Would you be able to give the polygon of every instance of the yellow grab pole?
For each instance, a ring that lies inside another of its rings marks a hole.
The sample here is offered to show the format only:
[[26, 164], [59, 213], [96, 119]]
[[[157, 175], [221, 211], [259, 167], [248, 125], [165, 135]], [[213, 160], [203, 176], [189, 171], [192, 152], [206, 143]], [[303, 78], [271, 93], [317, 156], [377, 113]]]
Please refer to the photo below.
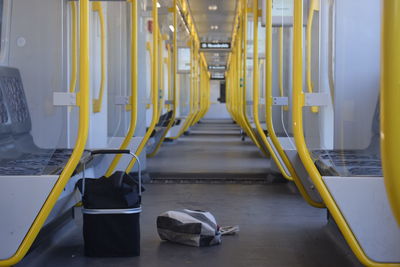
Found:
[[[153, 30], [153, 45], [152, 74], [152, 101], [153, 111], [151, 123], [148, 129], [135, 154], [140, 155], [145, 147], [147, 143], [150, 138], [152, 133], [155, 128], [159, 118], [158, 115], [158, 106], [159, 102], [158, 92], [158, 29], [159, 31], [158, 22], [158, 17], [157, 0], [152, 0]], [[129, 164], [126, 170], [126, 173], [130, 173], [136, 162], [136, 159], [132, 159]]]
[[[148, 157], [153, 157], [156, 155], [164, 141], [169, 131], [175, 123], [178, 103], [179, 103], [178, 94], [177, 72], [178, 60], [177, 32], [178, 30], [178, 19], [177, 14], [178, 16], [177, 4], [178, 0], [174, 0], [173, 7], [174, 12], [173, 17], [174, 22], [173, 44], [173, 60], [172, 64], [173, 68], [172, 72], [173, 74], [173, 80], [169, 83], [172, 87], [170, 91], [169, 99], [173, 99], [171, 120], [168, 125], [161, 139], [155, 148], [154, 151], [148, 154]], [[169, 72], [171, 67], [171, 62], [169, 65]], [[171, 79], [171, 74], [169, 74], [169, 79]], [[171, 48], [168, 52], [170, 53]]]
[[77, 139], [73, 152], [70, 158], [38, 214], [14, 255], [6, 259], [0, 260], [0, 266], [13, 266], [23, 259], [33, 243], [42, 227], [60, 196], [77, 166], [81, 158], [85, 148], [89, 129], [89, 102], [90, 74], [89, 51], [89, 0], [80, 0], [80, 55], [79, 68], [80, 72], [79, 79], [80, 92], [78, 93], [79, 117], [79, 125]]
[[[312, 30], [313, 26], [314, 14], [315, 12], [320, 10], [320, 0], [310, 0], [309, 16], [308, 17], [307, 31], [306, 36], [307, 34], [307, 83], [308, 93], [313, 93], [312, 72], [312, 68], [311, 64], [312, 58]], [[313, 106], [312, 105], [311, 110], [314, 114], [319, 112], [319, 107], [317, 106]]]
[[[147, 50], [149, 54], [150, 64], [150, 71], [151, 83], [150, 98], [152, 101], [153, 97], [153, 82], [154, 82], [152, 78], [153, 76], [153, 55], [152, 46], [150, 42], [146, 42], [146, 50]], [[146, 107], [146, 109], [149, 109], [151, 106], [151, 104], [147, 104]]]
[[[322, 208], [326, 206], [322, 203], [320, 203], [313, 200], [307, 192], [303, 184], [297, 174], [294, 168], [289, 159], [284, 151], [278, 138], [275, 131], [273, 123], [273, 104], [272, 100], [273, 96], [272, 89], [273, 85], [272, 81], [273, 77], [272, 52], [273, 47], [272, 42], [272, 0], [267, 0], [267, 5], [266, 34], [266, 44], [265, 51], [266, 59], [265, 63], [266, 79], [265, 97], [266, 99], [266, 120], [267, 128], [271, 140], [282, 161], [278, 161], [276, 165], [282, 165], [280, 169], [285, 170], [282, 174], [286, 179], [294, 181], [300, 193], [305, 200], [312, 206]], [[283, 164], [285, 166], [288, 172], [283, 168]], [[270, 150], [271, 154], [276, 153], [271, 151]]]
[[[167, 59], [166, 57], [167, 71], [168, 89], [168, 101], [172, 101], [173, 97], [172, 79], [172, 75], [171, 54], [171, 48], [169, 44], [167, 46]], [[173, 110], [173, 106], [170, 104], [168, 104], [167, 107], [168, 107], [168, 111], [172, 111]]]
[[159, 94], [159, 101], [158, 106], [159, 104], [158, 111], [158, 117], [159, 119], [163, 111], [164, 97], [165, 94], [164, 89], [165, 91], [164, 84], [164, 71], [163, 52], [163, 40], [162, 35], [160, 31], [158, 31], [158, 57], [159, 61], [158, 68], [159, 77], [160, 77], [158, 86]]
[[[126, 149], [129, 145], [134, 135], [136, 128], [137, 124], [138, 110], [138, 63], [137, 59], [138, 57], [137, 35], [138, 31], [137, 23], [138, 19], [138, 8], [136, 0], [130, 0], [131, 4], [131, 95], [130, 99], [131, 111], [130, 126], [125, 138], [120, 147], [121, 151], [122, 150]], [[123, 155], [116, 155], [110, 165], [106, 173], [105, 177], [110, 177], [113, 173], [117, 166], [122, 156]]]
[[200, 93], [199, 100], [199, 111], [196, 117], [195, 122], [194, 124], [200, 121], [200, 120], [205, 114], [204, 115], [206, 104], [206, 100], [205, 96], [207, 91], [207, 89], [205, 85], [205, 80], [206, 71], [207, 71], [205, 63], [202, 57], [201, 58], [202, 60], [200, 61], [199, 66], [199, 95]]
[[400, 166], [397, 161], [399, 157], [400, 146], [400, 142], [399, 138], [400, 134], [400, 104], [399, 106], [400, 93], [400, 5], [398, 0], [385, 0], [383, 6], [383, 29], [382, 58], [382, 72], [381, 95], [381, 125], [382, 163], [386, 189], [389, 201], [394, 215], [400, 226]]
[[400, 263], [389, 263], [377, 262], [371, 259], [366, 255], [329, 191], [322, 178], [311, 157], [305, 141], [303, 125], [303, 110], [304, 104], [303, 81], [303, 0], [294, 0], [294, 34], [293, 57], [293, 128], [296, 147], [300, 158], [309, 175], [338, 226], [343, 235], [353, 252], [361, 263], [366, 266], [375, 267], [382, 267], [386, 266], [395, 267], [399, 267]]
[[93, 99], [93, 113], [97, 113], [101, 112], [104, 93], [105, 88], [106, 68], [106, 39], [105, 22], [103, 10], [101, 2], [94, 2], [93, 5], [93, 11], [97, 13], [98, 13], [100, 23], [101, 47], [101, 79], [100, 84], [99, 95], [97, 99]]
[[[269, 156], [268, 153], [261, 144], [257, 138], [250, 123], [249, 119], [247, 115], [247, 75], [247, 42], [248, 36], [247, 31], [248, 31], [247, 27], [248, 23], [247, 12], [247, 5], [245, 4], [248, 0], [243, 0], [243, 19], [242, 28], [243, 40], [240, 42], [243, 46], [242, 59], [241, 64], [243, 84], [242, 89], [241, 96], [242, 100], [241, 111], [243, 123], [245, 131], [264, 155]], [[257, 8], [257, 14], [258, 12], [258, 6]]]
[[[260, 122], [259, 113], [259, 82], [258, 61], [259, 63], [258, 56], [258, 0], [253, 0], [254, 25], [253, 30], [254, 37], [253, 40], [253, 111], [254, 121], [257, 130], [264, 144], [267, 148], [272, 158], [276, 164], [278, 168], [284, 177], [288, 180], [293, 180], [286, 172], [283, 166], [269, 142]], [[266, 52], [266, 61], [271, 63], [270, 53]], [[273, 27], [269, 27], [268, 22], [268, 16], [267, 19], [267, 25], [266, 27], [267, 35]], [[272, 77], [267, 75], [267, 83]], [[266, 43], [272, 42], [267, 37]], [[267, 2], [267, 10], [270, 6]], [[269, 49], [268, 44], [267, 45], [267, 50]], [[267, 116], [269, 115], [267, 111]], [[270, 2], [270, 0], [266, 1]]]

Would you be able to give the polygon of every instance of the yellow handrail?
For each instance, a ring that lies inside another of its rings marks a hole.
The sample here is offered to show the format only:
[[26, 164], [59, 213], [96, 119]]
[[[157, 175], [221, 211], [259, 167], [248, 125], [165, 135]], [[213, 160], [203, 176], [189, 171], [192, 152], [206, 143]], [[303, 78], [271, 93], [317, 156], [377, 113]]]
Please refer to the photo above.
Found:
[[200, 120], [205, 114], [207, 110], [207, 102], [206, 95], [208, 90], [205, 79], [207, 74], [207, 66], [203, 54], [200, 55], [199, 68], [199, 95], [200, 93], [199, 100], [199, 110], [194, 121], [194, 125], [195, 124], [200, 121]]
[[71, 10], [71, 70], [70, 87], [69, 92], [73, 93], [74, 92], [75, 92], [77, 81], [77, 16], [76, 3], [73, 1], [70, 2]]
[[240, 97], [239, 95], [240, 103], [240, 109], [241, 125], [244, 130], [251, 139], [264, 155], [269, 156], [268, 153], [261, 144], [257, 138], [250, 123], [249, 119], [247, 115], [247, 76], [247, 34], [248, 16], [247, 11], [246, 0], [242, 0], [243, 2], [242, 25], [242, 30], [239, 35], [240, 41], [238, 42], [241, 52], [239, 52], [239, 65], [240, 73], [239, 77], [242, 77], [242, 81], [243, 81], [242, 85], [240, 89]]
[[106, 44], [105, 23], [103, 11], [102, 4], [101, 2], [94, 2], [93, 5], [93, 11], [97, 13], [98, 13], [100, 25], [101, 43], [101, 80], [100, 84], [99, 95], [97, 99], [93, 99], [93, 113], [97, 113], [101, 112], [104, 93], [105, 88], [106, 66]]
[[321, 175], [315, 165], [311, 157], [305, 141], [303, 125], [303, 109], [304, 105], [303, 80], [303, 0], [296, 0], [294, 3], [294, 34], [293, 57], [293, 127], [296, 146], [300, 157], [309, 175], [338, 226], [343, 235], [353, 252], [361, 263], [366, 266], [376, 267], [391, 266], [400, 266], [400, 263], [383, 263], [374, 261], [367, 256], [363, 250], [332, 196], [323, 181]]
[[[307, 83], [308, 93], [313, 93], [312, 72], [311, 66], [312, 54], [312, 30], [313, 26], [314, 14], [315, 12], [320, 10], [320, 0], [310, 0], [309, 14], [308, 18], [307, 29], [307, 34], [306, 32], [307, 38]], [[318, 113], [319, 111], [319, 107], [317, 106], [312, 106], [310, 110], [314, 113]]]
[[[177, 80], [178, 74], [177, 76], [178, 56], [177, 34], [178, 28], [178, 19], [177, 0], [174, 0], [173, 17], [174, 24], [173, 43], [173, 76], [172, 83], [170, 83], [172, 88], [171, 87], [169, 98], [173, 100], [172, 109], [172, 114], [171, 119], [161, 139], [157, 145], [152, 153], [148, 154], [148, 157], [153, 157], [157, 154], [167, 135], [169, 131], [175, 123], [178, 104], [179, 103], [177, 95], [178, 93], [178, 84]], [[170, 72], [171, 66], [171, 59], [168, 68]], [[168, 49], [169, 55], [171, 49]], [[169, 73], [169, 79], [171, 78]]]
[[[136, 0], [129, 0], [131, 3], [131, 97], [130, 101], [131, 111], [130, 126], [125, 138], [120, 147], [121, 151], [122, 150], [126, 149], [129, 145], [134, 135], [137, 126], [138, 108], [138, 60], [137, 62], [138, 54], [137, 37], [138, 29], [137, 25], [138, 17], [138, 8]], [[122, 156], [123, 155], [116, 155], [110, 165], [107, 171], [105, 176], [110, 177], [113, 173], [117, 166]]]
[[164, 70], [163, 51], [163, 37], [160, 30], [159, 32], [158, 45], [158, 55], [159, 61], [160, 61], [158, 65], [159, 71], [159, 78], [160, 76], [158, 88], [159, 92], [159, 98], [158, 119], [161, 116], [164, 108], [164, 98], [165, 94], [164, 79]]
[[[300, 193], [306, 201], [308, 203], [312, 206], [322, 208], [326, 206], [322, 203], [320, 203], [313, 200], [307, 192], [304, 186], [290, 161], [282, 147], [278, 138], [276, 134], [275, 129], [273, 123], [273, 104], [272, 99], [273, 95], [272, 90], [273, 85], [272, 82], [273, 77], [272, 54], [273, 45], [272, 42], [272, 0], [267, 0], [267, 8], [266, 29], [265, 27], [266, 35], [265, 50], [266, 60], [265, 64], [266, 78], [265, 99], [266, 97], [266, 123], [270, 138], [274, 146], [280, 157], [283, 162], [279, 161], [275, 163], [279, 166], [280, 164], [284, 165], [289, 173], [283, 172], [282, 175], [287, 179], [294, 181]], [[271, 151], [271, 155], [275, 153]], [[284, 169], [282, 165], [280, 169]]]
[[[260, 137], [270, 153], [272, 158], [276, 164], [278, 168], [284, 177], [288, 180], [294, 180], [288, 176], [280, 161], [276, 155], [269, 142], [260, 122], [259, 113], [259, 75], [257, 66], [258, 66], [258, 22], [258, 0], [253, 0], [253, 14], [254, 12], [253, 19], [254, 23], [253, 32], [254, 37], [253, 40], [253, 113], [254, 121], [255, 125]], [[269, 61], [271, 59], [267, 57]]]
[[[153, 111], [152, 118], [150, 126], [147, 131], [135, 153], [136, 155], [140, 155], [145, 147], [153, 132], [159, 119], [158, 114], [158, 103], [159, 105], [158, 98], [158, 33], [159, 29], [158, 22], [158, 17], [157, 0], [152, 0], [153, 29], [153, 44], [152, 73], [152, 101]], [[130, 161], [125, 173], [130, 173], [136, 162], [135, 158]]]
[[279, 87], [280, 97], [282, 97], [284, 96], [283, 77], [283, 27], [279, 27], [279, 63], [278, 67], [279, 77]]
[[[169, 44], [167, 44], [167, 58], [164, 60], [166, 60], [167, 70], [168, 91], [168, 101], [172, 101], [173, 97], [172, 78], [172, 73], [171, 52], [171, 48]], [[169, 102], [168, 105], [166, 105], [169, 111], [172, 111], [173, 109], [172, 105]]]
[[[146, 42], [146, 50], [147, 50], [149, 54], [150, 64], [150, 68], [151, 86], [150, 95], [150, 99], [153, 99], [153, 79], [152, 81], [153, 73], [153, 57], [152, 46], [150, 42]], [[151, 104], [147, 104], [146, 107], [146, 109], [149, 109], [151, 106]]]
[[81, 158], [85, 148], [89, 129], [89, 94], [90, 82], [89, 78], [90, 74], [89, 51], [89, 0], [80, 0], [80, 69], [80, 75], [79, 80], [80, 90], [78, 99], [79, 109], [79, 125], [76, 145], [70, 158], [38, 214], [15, 254], [9, 258], [0, 260], [0, 266], [11, 266], [16, 264], [23, 259], [31, 246], [60, 196], [77, 166]]
[[382, 132], [381, 136], [382, 148], [382, 163], [386, 189], [389, 201], [394, 215], [400, 226], [400, 165], [396, 162], [399, 157], [399, 152], [400, 142], [399, 138], [400, 134], [400, 106], [398, 102], [400, 98], [400, 75], [400, 29], [400, 6], [398, 0], [385, 0], [383, 7], [383, 22], [382, 65], [381, 103], [381, 126]]
[[189, 124], [187, 126], [186, 131], [192, 126], [193, 126], [195, 119], [198, 113], [198, 52], [196, 44], [194, 44], [194, 52], [193, 71], [193, 114]]

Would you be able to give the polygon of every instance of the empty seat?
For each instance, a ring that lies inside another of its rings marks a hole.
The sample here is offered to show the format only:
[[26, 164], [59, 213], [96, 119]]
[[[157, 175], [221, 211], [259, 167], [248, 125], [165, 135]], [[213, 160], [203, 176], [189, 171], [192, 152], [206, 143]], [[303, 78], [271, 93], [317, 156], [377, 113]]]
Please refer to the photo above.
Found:
[[14, 68], [6, 67], [0, 67], [0, 164], [0, 175], [4, 176], [21, 175], [51, 175], [60, 174], [72, 154], [72, 149], [42, 149], [35, 145], [31, 132], [32, 126], [29, 110], [19, 70]]
[[379, 127], [380, 116], [379, 113], [379, 104], [378, 104], [375, 111], [372, 126], [372, 137], [370, 145], [365, 150], [316, 150], [312, 151], [312, 156], [318, 169], [323, 176], [383, 176], [382, 170], [380, 150]]

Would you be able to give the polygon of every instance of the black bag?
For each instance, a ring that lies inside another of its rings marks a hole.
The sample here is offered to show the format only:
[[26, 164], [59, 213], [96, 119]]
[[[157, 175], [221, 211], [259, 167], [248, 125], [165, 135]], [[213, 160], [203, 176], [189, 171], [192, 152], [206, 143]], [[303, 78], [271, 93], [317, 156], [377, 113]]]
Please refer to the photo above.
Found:
[[84, 239], [85, 255], [91, 257], [115, 257], [140, 256], [140, 232], [141, 192], [139, 192], [139, 183], [131, 176], [123, 172], [117, 172], [108, 178], [102, 177], [98, 179], [82, 179], [78, 182], [78, 186], [83, 194], [83, 235]]

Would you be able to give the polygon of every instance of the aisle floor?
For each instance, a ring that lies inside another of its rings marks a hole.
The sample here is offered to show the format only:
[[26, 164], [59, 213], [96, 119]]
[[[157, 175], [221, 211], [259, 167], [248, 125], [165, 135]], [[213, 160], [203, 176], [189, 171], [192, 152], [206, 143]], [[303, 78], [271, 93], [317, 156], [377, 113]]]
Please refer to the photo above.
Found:
[[[61, 266], [108, 266], [171, 267], [189, 266], [198, 267], [301, 267], [334, 267], [361, 266], [356, 263], [353, 255], [342, 245], [338, 245], [336, 239], [331, 237], [331, 228], [326, 226], [326, 211], [310, 207], [296, 194], [290, 191], [285, 183], [264, 185], [214, 184], [155, 184], [147, 185], [147, 191], [144, 195], [141, 223], [142, 231], [141, 256], [136, 258], [87, 258], [83, 256], [83, 242], [81, 230], [81, 219], [77, 220], [69, 226], [65, 236], [50, 246], [43, 246], [37, 249], [18, 266], [40, 267]], [[211, 211], [216, 217], [220, 225], [240, 225], [240, 231], [238, 235], [224, 237], [221, 245], [213, 247], [201, 248], [189, 247], [163, 242], [159, 239], [156, 228], [156, 217], [164, 211], [183, 208], [202, 209]]]
[[257, 177], [264, 178], [271, 173], [270, 167], [270, 160], [261, 153], [247, 136], [245, 140], [241, 142], [240, 129], [237, 125], [233, 124], [231, 120], [217, 121], [208, 120], [191, 128], [189, 136], [183, 136], [172, 143], [165, 143], [155, 157], [147, 160], [147, 167], [151, 177], [180, 177], [191, 178], [204, 177], [213, 178], [236, 177], [240, 179], [244, 177]]

